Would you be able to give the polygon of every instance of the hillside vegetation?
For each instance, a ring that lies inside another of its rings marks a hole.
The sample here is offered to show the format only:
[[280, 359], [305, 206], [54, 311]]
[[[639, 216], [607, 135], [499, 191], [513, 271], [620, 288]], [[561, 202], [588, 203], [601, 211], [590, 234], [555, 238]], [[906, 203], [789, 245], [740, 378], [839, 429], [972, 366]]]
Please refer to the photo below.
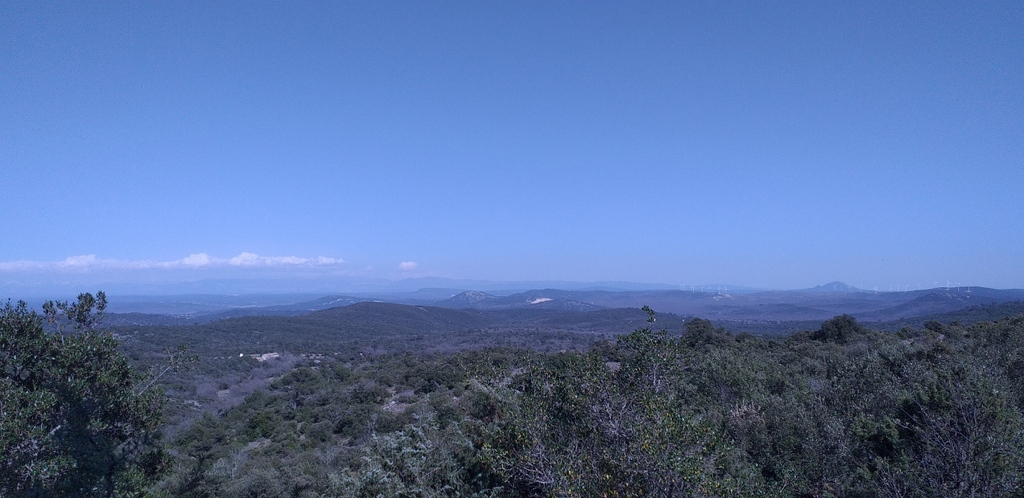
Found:
[[445, 354], [388, 354], [360, 361], [306, 360], [223, 413], [206, 415], [169, 444], [177, 464], [154, 491], [170, 496], [1010, 496], [1019, 496], [1024, 472], [1022, 431], [1024, 318], [1016, 317], [964, 327], [930, 323], [924, 329], [892, 334], [867, 330], [847, 315], [824, 322], [819, 329], [777, 341], [732, 334], [701, 319], [689, 321], [683, 334], [672, 334], [647, 327], [580, 351], [542, 353], [516, 348], [491, 348]]
[[[214, 497], [425, 496], [920, 496], [1024, 496], [1024, 316], [1016, 315], [966, 325], [934, 321], [893, 332], [874, 331], [848, 315], [836, 316], [806, 331], [778, 339], [734, 333], [703, 319], [686, 320], [684, 326], [647, 312], [636, 331], [619, 335], [539, 327], [496, 331], [494, 318], [465, 310], [363, 303], [300, 317], [246, 317], [187, 327], [139, 327], [114, 329], [126, 353], [138, 367], [160, 364], [165, 346], [186, 339], [199, 357], [191, 372], [171, 373], [159, 381], [167, 394], [165, 436], [160, 446], [165, 463], [145, 492], [154, 496]], [[609, 310], [587, 315], [596, 324], [609, 325], [625, 318]], [[420, 326], [424, 317], [433, 323], [452, 322], [464, 332]]]

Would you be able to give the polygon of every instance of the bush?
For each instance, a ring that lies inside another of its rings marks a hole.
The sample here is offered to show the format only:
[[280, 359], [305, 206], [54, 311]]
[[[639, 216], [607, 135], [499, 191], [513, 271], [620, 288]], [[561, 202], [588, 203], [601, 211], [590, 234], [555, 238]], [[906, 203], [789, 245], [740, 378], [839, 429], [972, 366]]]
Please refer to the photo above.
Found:
[[[161, 421], [163, 396], [130, 367], [112, 336], [92, 330], [98, 319], [93, 313], [94, 306], [101, 314], [107, 302], [102, 292], [95, 298], [90, 294], [81, 294], [75, 304], [47, 302], [44, 307], [48, 321], [59, 330], [51, 334], [44, 330], [42, 319], [23, 302], [13, 306], [8, 302], [0, 311], [0, 435], [0, 495], [23, 496], [123, 496], [139, 492], [163, 470], [165, 460], [156, 439]], [[71, 333], [64, 333], [64, 326], [72, 327]]]

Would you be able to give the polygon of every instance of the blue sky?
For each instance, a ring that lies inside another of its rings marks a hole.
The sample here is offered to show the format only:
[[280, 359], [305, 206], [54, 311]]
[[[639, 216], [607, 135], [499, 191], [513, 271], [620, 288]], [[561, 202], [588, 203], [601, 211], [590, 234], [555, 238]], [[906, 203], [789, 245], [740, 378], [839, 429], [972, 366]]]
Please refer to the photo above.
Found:
[[836, 280], [881, 289], [949, 282], [1024, 288], [1024, 2], [363, 2], [14, 2], [0, 2], [0, 288], [10, 292], [46, 281], [100, 282], [246, 276], [273, 270], [275, 276], [441, 277], [490, 280], [621, 281], [801, 288]]

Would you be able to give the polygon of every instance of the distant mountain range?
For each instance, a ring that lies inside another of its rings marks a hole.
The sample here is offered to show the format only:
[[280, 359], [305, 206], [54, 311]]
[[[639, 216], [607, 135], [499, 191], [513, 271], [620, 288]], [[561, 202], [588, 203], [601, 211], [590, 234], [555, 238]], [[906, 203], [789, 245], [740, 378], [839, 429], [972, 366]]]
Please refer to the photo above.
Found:
[[496, 296], [476, 291], [468, 291], [432, 304], [444, 307], [478, 309], [540, 308], [567, 311], [587, 311], [606, 308], [636, 308], [646, 305], [658, 311], [717, 320], [772, 321], [824, 320], [840, 314], [850, 314], [864, 321], [887, 321], [952, 312], [974, 306], [1024, 300], [1024, 290], [1001, 290], [978, 287], [876, 293], [862, 290], [839, 282], [809, 289], [789, 291], [766, 291], [740, 294], [670, 290], [626, 291], [568, 291], [553, 289], [535, 290], [504, 296]]
[[455, 279], [436, 277], [407, 278], [395, 280], [380, 278], [348, 276], [314, 275], [299, 279], [268, 275], [239, 278], [198, 278], [179, 281], [162, 281], [158, 279], [140, 280], [135, 276], [115, 272], [111, 274], [62, 274], [60, 279], [36, 277], [32, 278], [17, 278], [0, 273], [0, 298], [31, 298], [42, 296], [74, 295], [81, 291], [100, 289], [112, 295], [188, 296], [271, 295], [292, 295], [301, 294], [319, 296], [336, 293], [360, 295], [421, 294], [434, 290], [459, 291], [474, 289], [500, 295], [540, 288], [623, 291], [677, 289], [681, 286], [617, 281], [583, 282], [538, 280], [526, 281], [498, 281]]
[[219, 296], [111, 297], [110, 324], [161, 325], [199, 323], [229, 318], [251, 316], [295, 316], [347, 307], [358, 303], [375, 302], [483, 312], [518, 312], [520, 318], [543, 313], [566, 316], [601, 311], [649, 306], [657, 312], [685, 317], [703, 317], [717, 322], [754, 325], [787, 322], [820, 322], [841, 314], [850, 314], [864, 322], [888, 322], [911, 321], [923, 317], [950, 315], [971, 308], [1024, 301], [1024, 289], [1003, 290], [980, 287], [942, 288], [901, 292], [877, 292], [862, 290], [839, 281], [807, 289], [783, 291], [727, 292], [725, 288], [697, 290], [618, 290], [584, 289], [570, 290], [547, 288], [501, 295], [478, 290], [427, 288], [410, 292], [373, 295], [336, 295], [316, 297], [305, 295]]

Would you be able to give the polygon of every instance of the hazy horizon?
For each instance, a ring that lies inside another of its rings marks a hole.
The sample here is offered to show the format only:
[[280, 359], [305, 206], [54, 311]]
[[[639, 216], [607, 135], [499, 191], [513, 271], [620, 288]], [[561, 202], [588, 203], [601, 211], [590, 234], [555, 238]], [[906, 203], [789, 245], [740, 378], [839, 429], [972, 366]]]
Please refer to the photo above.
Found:
[[[305, 269], [305, 273], [292, 273], [269, 267], [244, 269], [230, 268], [207, 268], [168, 275], [166, 267], [132, 268], [112, 268], [108, 266], [100, 269], [51, 269], [47, 272], [27, 273], [32, 279], [0, 281], [0, 299], [66, 299], [83, 292], [105, 291], [109, 295], [123, 296], [246, 295], [288, 295], [323, 296], [344, 294], [349, 295], [382, 296], [414, 293], [427, 290], [479, 291], [502, 294], [542, 289], [634, 291], [643, 290], [677, 290], [689, 292], [742, 293], [769, 291], [793, 291], [840, 285], [870, 292], [902, 292], [941, 289], [965, 289], [984, 287], [1007, 290], [1016, 288], [999, 288], [958, 281], [915, 282], [889, 286], [881, 286], [827, 279], [798, 287], [748, 285], [742, 282], [703, 282], [681, 283], [627, 281], [583, 281], [536, 279], [504, 280], [462, 279], [428, 276], [388, 278]], [[844, 287], [837, 292], [848, 291]]]
[[382, 282], [429, 278], [487, 282], [626, 282], [671, 286], [728, 285], [797, 290], [836, 281], [879, 291], [961, 285], [1024, 289], [1024, 207], [1019, 190], [1024, 183], [1024, 4], [1015, 1], [956, 4], [876, 2], [846, 4], [805, 2], [776, 5], [741, 3], [353, 3], [0, 3], [0, 224], [0, 292], [11, 297], [108, 289], [155, 289], [228, 280], [261, 289], [278, 285], [314, 292], [345, 282]]

